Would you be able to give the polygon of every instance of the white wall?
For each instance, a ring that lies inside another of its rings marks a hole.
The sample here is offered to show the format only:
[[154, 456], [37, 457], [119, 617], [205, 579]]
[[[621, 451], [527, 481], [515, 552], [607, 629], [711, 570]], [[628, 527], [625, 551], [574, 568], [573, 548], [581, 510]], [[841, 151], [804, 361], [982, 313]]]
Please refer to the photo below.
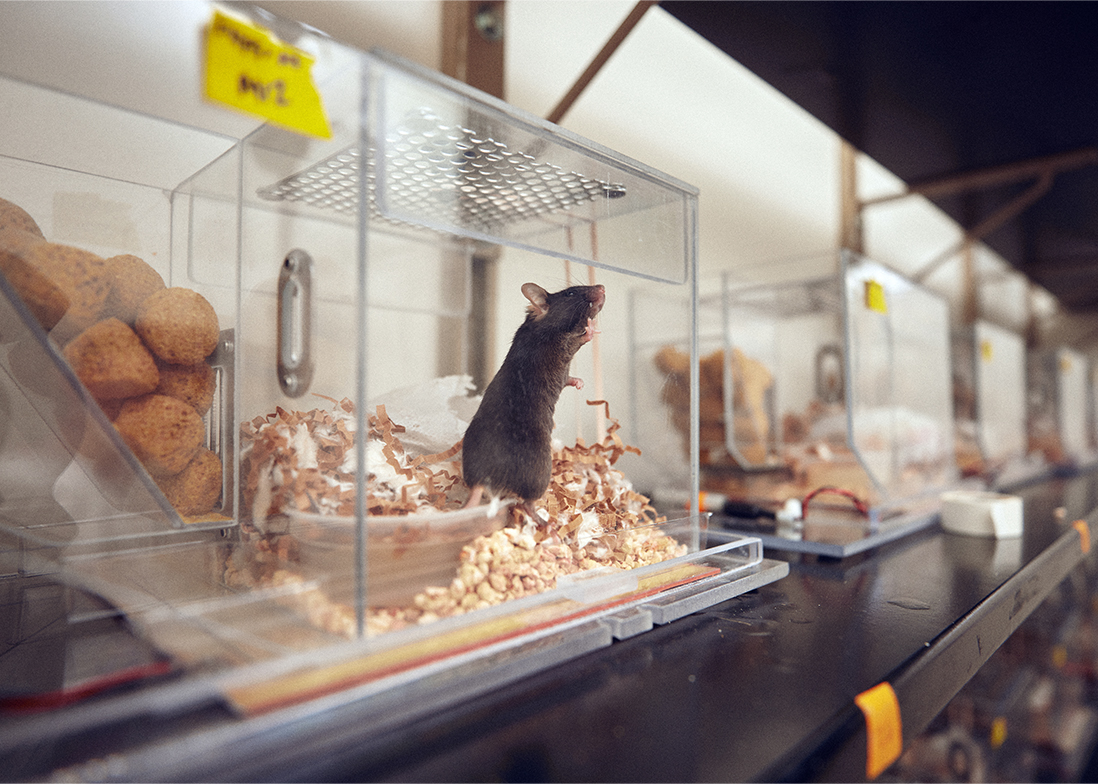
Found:
[[[775, 260], [817, 255], [835, 247], [838, 234], [838, 139], [823, 125], [656, 6], [650, 10], [564, 119], [563, 126], [701, 188], [700, 255], [702, 274]], [[255, 122], [202, 102], [196, 84], [181, 79], [194, 71], [200, 49], [193, 33], [208, 12], [202, 4], [183, 2], [0, 2], [0, 72], [235, 136], [248, 132]], [[510, 0], [507, 7], [507, 100], [541, 116], [549, 112], [633, 7], [633, 0]], [[270, 0], [259, 5], [324, 30], [337, 39], [364, 49], [380, 46], [436, 69], [440, 62], [441, 3], [437, 0]], [[865, 216], [868, 254], [905, 272], [915, 272], [957, 240], [958, 228], [927, 200], [916, 198], [874, 208]], [[1001, 259], [986, 249], [979, 254], [991, 301], [985, 314], [1008, 327], [1020, 328], [1025, 319], [1025, 287]], [[1057, 312], [1054, 301], [1038, 291], [1037, 308], [1048, 316], [1049, 334], [1065, 342], [1078, 340], [1083, 323]], [[863, 158], [859, 166], [863, 197], [897, 189], [901, 184], [880, 166]], [[928, 277], [928, 284], [958, 302], [961, 275], [955, 260]]]
[[[839, 139], [827, 127], [658, 7], [650, 10], [561, 123], [565, 126], [700, 187], [700, 261], [703, 275], [783, 259], [818, 258], [837, 246], [839, 230]], [[543, 116], [554, 106], [633, 7], [631, 0], [512, 0], [508, 13], [507, 98], [514, 104]], [[913, 197], [869, 209], [865, 216], [866, 254], [907, 274], [915, 274], [961, 239], [961, 229], [927, 199]], [[1020, 331], [1027, 317], [1024, 280], [988, 248], [979, 250], [981, 274], [995, 285], [985, 302], [984, 316]], [[903, 183], [874, 161], [860, 155], [858, 170], [860, 196], [864, 198], [901, 191]], [[959, 259], [953, 258], [927, 277], [927, 285], [950, 299], [954, 312], [959, 314], [962, 277]]]
[[[562, 125], [700, 188], [700, 258], [704, 273], [771, 259], [810, 254], [833, 245], [837, 236], [838, 140], [822, 125], [658, 7], [649, 11], [562, 121]], [[545, 116], [600, 49], [634, 5], [630, 0], [564, 2], [517, 0], [508, 9], [507, 99], [521, 108]]]

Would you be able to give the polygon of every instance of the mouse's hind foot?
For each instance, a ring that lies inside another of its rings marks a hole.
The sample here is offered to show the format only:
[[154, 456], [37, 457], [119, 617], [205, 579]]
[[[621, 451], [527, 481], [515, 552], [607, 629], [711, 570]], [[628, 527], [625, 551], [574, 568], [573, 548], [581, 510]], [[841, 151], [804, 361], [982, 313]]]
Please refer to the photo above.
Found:
[[479, 505], [484, 491], [484, 485], [478, 485], [471, 488], [469, 497], [463, 508], [470, 508]]

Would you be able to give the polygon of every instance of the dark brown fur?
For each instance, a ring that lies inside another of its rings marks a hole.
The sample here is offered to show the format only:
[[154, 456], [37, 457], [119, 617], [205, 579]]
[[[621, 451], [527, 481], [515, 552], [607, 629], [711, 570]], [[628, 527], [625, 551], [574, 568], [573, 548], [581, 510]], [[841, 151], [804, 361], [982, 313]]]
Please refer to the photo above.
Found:
[[542, 496], [548, 487], [552, 470], [551, 438], [555, 405], [564, 387], [569, 384], [581, 387], [583, 382], [568, 375], [569, 365], [579, 348], [591, 339], [590, 321], [601, 309], [606, 296], [602, 286], [577, 286], [550, 294], [534, 284], [523, 285], [523, 293], [532, 301], [526, 319], [516, 332], [506, 358], [486, 390], [481, 403], [465, 434], [463, 444], [463, 473], [466, 484], [474, 490], [474, 498], [479, 500], [480, 489], [486, 487], [498, 494], [513, 494], [523, 499], [525, 508], [532, 513], [531, 502]]

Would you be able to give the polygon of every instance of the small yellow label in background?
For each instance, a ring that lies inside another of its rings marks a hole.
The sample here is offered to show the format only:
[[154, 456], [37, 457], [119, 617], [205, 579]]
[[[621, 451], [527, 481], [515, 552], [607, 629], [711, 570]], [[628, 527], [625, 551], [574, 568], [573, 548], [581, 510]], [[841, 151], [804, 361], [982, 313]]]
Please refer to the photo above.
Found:
[[993, 350], [991, 342], [985, 339], [986, 340], [981, 341], [980, 350], [981, 357], [985, 362], [989, 362], [992, 360]]
[[865, 283], [865, 306], [869, 309], [883, 314], [887, 314], [887, 305], [884, 288], [878, 281], [868, 279]]
[[1052, 660], [1053, 666], [1057, 669], [1063, 669], [1066, 665], [1068, 661], [1068, 653], [1066, 648], [1063, 644], [1053, 646], [1052, 653]]
[[320, 96], [312, 81], [311, 70], [314, 60], [310, 55], [278, 40], [267, 30], [232, 18], [216, 10], [206, 32], [205, 94], [208, 99], [265, 119], [284, 128], [307, 135], [326, 139], [332, 136]]
[[1090, 547], [1090, 528], [1085, 520], [1080, 519], [1073, 523], [1073, 527], [1078, 531], [1080, 538], [1080, 546], [1083, 554], [1089, 553]]

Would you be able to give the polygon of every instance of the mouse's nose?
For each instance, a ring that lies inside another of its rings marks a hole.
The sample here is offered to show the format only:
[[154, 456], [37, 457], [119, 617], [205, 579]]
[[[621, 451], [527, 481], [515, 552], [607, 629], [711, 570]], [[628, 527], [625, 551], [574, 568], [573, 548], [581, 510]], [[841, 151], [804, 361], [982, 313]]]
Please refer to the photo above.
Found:
[[599, 284], [590, 288], [588, 294], [588, 300], [592, 303], [600, 306], [604, 304], [605, 300], [605, 289], [603, 285]]

